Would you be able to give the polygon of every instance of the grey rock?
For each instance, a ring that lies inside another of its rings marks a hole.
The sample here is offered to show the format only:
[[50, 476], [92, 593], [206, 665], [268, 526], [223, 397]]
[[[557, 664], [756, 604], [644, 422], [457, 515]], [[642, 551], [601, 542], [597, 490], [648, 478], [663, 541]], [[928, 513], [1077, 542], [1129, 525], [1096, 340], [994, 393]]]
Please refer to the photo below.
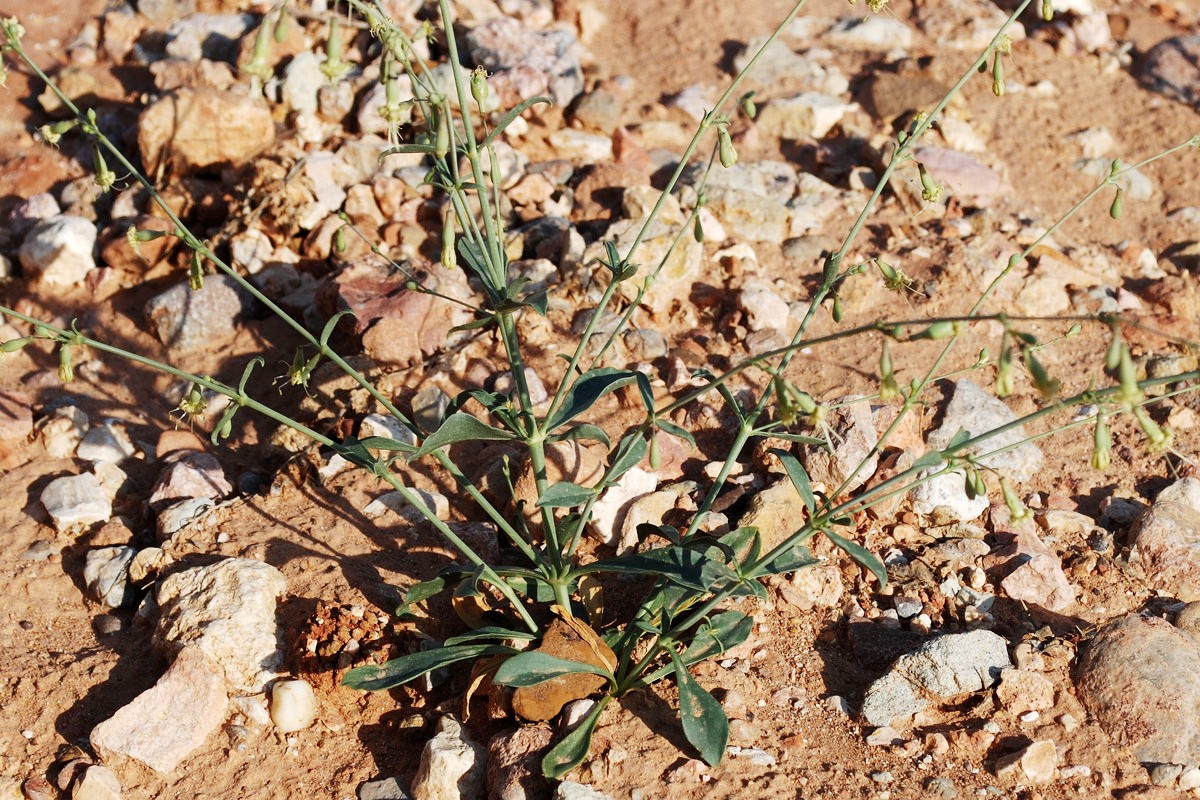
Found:
[[91, 427], [83, 437], [76, 450], [76, 456], [87, 461], [117, 464], [137, 452], [128, 435], [122, 427], [107, 422], [101, 425]]
[[599, 791], [587, 785], [571, 781], [564, 781], [555, 788], [553, 800], [611, 800], [610, 796]]
[[557, 106], [566, 108], [583, 90], [584, 83], [574, 35], [564, 30], [535, 31], [527, 29], [516, 18], [500, 17], [476, 26], [464, 38], [470, 61], [494, 73], [489, 82], [492, 90], [500, 95], [501, 104], [506, 107], [514, 95], [519, 99], [547, 93]]
[[1200, 767], [1193, 766], [1188, 768], [1183, 771], [1179, 778], [1178, 787], [1181, 791], [1191, 791], [1200, 788]]
[[23, 236], [39, 222], [61, 214], [61, 209], [57, 201], [51, 193], [41, 192], [28, 197], [14, 208], [8, 220], [8, 226], [11, 233], [19, 237]]
[[1188, 602], [1200, 600], [1200, 480], [1185, 477], [1163, 490], [1148, 509], [1138, 517], [1130, 531], [1129, 540], [1131, 544], [1129, 563], [1141, 568], [1151, 585], [1169, 592], [1179, 599]]
[[282, 574], [272, 566], [249, 559], [229, 558], [210, 565], [185, 569], [167, 576], [159, 583], [156, 598], [161, 615], [154, 633], [154, 644], [171, 654], [194, 644], [223, 670], [227, 682], [235, 691], [258, 694], [275, 677], [282, 660], [275, 617], [276, 599], [286, 593], [286, 582]]
[[752, 331], [771, 330], [787, 336], [791, 334], [789, 320], [790, 309], [787, 303], [770, 282], [762, 279], [752, 279], [747, 281], [738, 294], [738, 306], [745, 316], [747, 327]]
[[842, 492], [850, 492], [865, 484], [874, 474], [878, 465], [878, 453], [872, 452], [878, 443], [878, 436], [870, 404], [858, 396], [847, 396], [836, 401], [839, 407], [829, 413], [827, 423], [832, 433], [833, 453], [824, 448], [805, 446], [802, 452], [802, 460], [812, 480], [826, 484], [827, 490], [832, 492], [857, 471], [852, 481], [842, 488]]
[[410, 796], [402, 787], [398, 779], [394, 777], [390, 777], [362, 783], [358, 788], [357, 793], [358, 800], [410, 800]]
[[228, 700], [222, 670], [197, 647], [189, 646], [180, 652], [172, 665], [153, 687], [143, 692], [105, 721], [93, 728], [89, 737], [92, 748], [106, 760], [124, 756], [140, 761], [160, 773], [170, 773], [189, 755], [202, 745], [211, 733], [218, 729], [227, 716]]
[[634, 328], [627, 331], [623, 337], [623, 341], [633, 357], [643, 361], [649, 361], [666, 356], [670, 350], [665, 336], [657, 329]]
[[159, 541], [166, 541], [180, 531], [201, 518], [214, 508], [214, 504], [210, 498], [187, 498], [171, 504], [161, 511], [157, 519], [156, 525]]
[[121, 794], [121, 789], [119, 781], [113, 771], [102, 765], [87, 765], [80, 776], [71, 787], [71, 800], [120, 800]]
[[1200, 642], [1163, 620], [1131, 614], [1104, 627], [1086, 649], [1081, 657], [1076, 686], [1081, 699], [1106, 733], [1144, 764], [1200, 765], [1200, 686], [1194, 678], [1200, 671]]
[[958, 790], [951, 779], [943, 777], [935, 777], [927, 780], [924, 787], [928, 797], [937, 798], [941, 800], [955, 800], [958, 796]]
[[448, 715], [439, 721], [436, 734], [423, 748], [417, 774], [413, 781], [411, 793], [414, 800], [470, 800], [486, 796], [486, 750], [468, 738], [460, 723]]
[[870, 725], [884, 726], [907, 718], [926, 708], [932, 700], [945, 700], [969, 692], [980, 691], [995, 684], [1004, 668], [1011, 666], [1006, 640], [990, 631], [979, 630], [966, 633], [944, 635], [931, 640], [914, 652], [900, 657], [888, 672], [867, 689], [860, 715]]
[[854, 103], [846, 103], [836, 97], [818, 92], [805, 92], [792, 97], [773, 100], [762, 109], [756, 119], [757, 126], [766, 133], [785, 139], [795, 140], [824, 137], [849, 112], [858, 108]]
[[585, 128], [609, 135], [621, 124], [622, 103], [619, 97], [613, 92], [598, 89], [588, 93], [579, 98], [572, 113], [573, 118]]
[[73, 405], [66, 405], [55, 409], [48, 417], [39, 424], [40, 437], [48, 455], [57, 458], [66, 458], [74, 455], [79, 444], [90, 427], [89, 419], [83, 410]]
[[1154, 91], [1193, 106], [1200, 104], [1200, 35], [1193, 34], [1164, 39], [1148, 51], [1138, 66], [1138, 74], [1141, 81]]
[[201, 498], [220, 498], [232, 493], [232, 486], [225, 477], [219, 462], [211, 454], [193, 451], [183, 451], [163, 468], [153, 488], [149, 501], [152, 506], [171, 500]]
[[112, 515], [111, 502], [96, 476], [90, 472], [78, 475], [61, 477], [50, 482], [41, 493], [40, 501], [49, 514], [56, 529], [61, 532], [84, 529], [98, 522], [106, 522]]
[[46, 218], [34, 225], [17, 253], [27, 278], [51, 287], [68, 287], [80, 284], [90, 270], [96, 266], [93, 253], [97, 237], [97, 230], [93, 222], [81, 216], [60, 215]]
[[450, 398], [441, 388], [435, 385], [430, 385], [417, 392], [412, 401], [413, 419], [423, 431], [434, 431], [439, 427], [449, 408]]
[[216, 14], [194, 13], [173, 22], [167, 30], [168, 41], [165, 52], [172, 57], [194, 62], [203, 59], [232, 62], [236, 59], [240, 40], [254, 24], [254, 17], [247, 14]]
[[397, 419], [389, 415], [379, 414], [368, 414], [360, 423], [359, 438], [376, 437], [388, 438], [409, 445], [416, 445], [416, 435]]
[[178, 285], [152, 298], [147, 304], [145, 312], [156, 335], [168, 347], [185, 352], [211, 347], [231, 335], [236, 322], [252, 308], [252, 298], [227, 275], [210, 275], [205, 278], [203, 288], [193, 291], [186, 283]]
[[1183, 766], [1176, 764], [1160, 764], [1153, 767], [1150, 771], [1151, 783], [1157, 786], [1174, 786], [1183, 771]]
[[83, 575], [85, 586], [92, 597], [107, 608], [119, 608], [136, 604], [137, 594], [129, 585], [129, 565], [137, 552], [135, 548], [127, 546], [115, 546], [92, 549], [87, 553]]
[[550, 784], [542, 774], [541, 759], [552, 743], [553, 732], [549, 727], [537, 726], [524, 726], [494, 735], [488, 743], [487, 770], [488, 797], [497, 800], [546, 800], [551, 794]]

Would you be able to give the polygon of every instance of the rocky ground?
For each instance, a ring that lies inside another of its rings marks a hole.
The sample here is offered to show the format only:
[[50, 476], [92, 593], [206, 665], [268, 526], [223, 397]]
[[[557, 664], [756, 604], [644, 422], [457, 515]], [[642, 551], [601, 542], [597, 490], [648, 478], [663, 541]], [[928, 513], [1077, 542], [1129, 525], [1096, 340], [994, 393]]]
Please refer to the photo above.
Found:
[[[530, 767], [581, 706], [540, 727], [490, 717], [480, 706], [463, 722], [461, 675], [372, 695], [339, 686], [347, 667], [380, 661], [456, 632], [448, 606], [395, 618], [400, 593], [454, 559], [429, 526], [360, 470], [244, 413], [226, 447], [207, 444], [220, 407], [184, 425], [176, 412], [187, 384], [104, 353], [78, 353], [72, 383], [61, 383], [56, 353], [37, 343], [0, 359], [0, 575], [0, 798], [607, 798], [714, 797], [1200, 797], [1200, 479], [1194, 478], [1198, 401], [1185, 392], [1153, 412], [1174, 431], [1176, 454], [1150, 455], [1136, 426], [1113, 419], [1113, 467], [1092, 471], [1090, 426], [1025, 444], [994, 460], [1034, 513], [1016, 521], [998, 498], [968, 497], [959, 478], [929, 484], [858, 519], [859, 539], [888, 564], [887, 587], [825, 544], [822, 564], [770, 584], [770, 601], [742, 605], [757, 623], [749, 641], [695, 671], [732, 719], [729, 754], [715, 769], [694, 758], [678, 726], [671, 685], [625, 699], [602, 716], [590, 759], [554, 788]], [[173, 208], [284, 308], [317, 330], [340, 307], [356, 312], [338, 346], [419, 420], [463, 389], [511, 381], [490, 337], [449, 332], [469, 316], [410, 291], [369, 252], [372, 244], [419, 269], [446, 294], [470, 299], [476, 288], [438, 264], [441, 211], [416, 156], [377, 157], [386, 143], [377, 70], [366, 32], [346, 28], [343, 58], [357, 67], [334, 85], [321, 72], [327, 28], [318, 9], [298, 3], [264, 57], [265, 101], [249, 92], [257, 29], [272, 6], [247, 0], [80, 1], [67, 10], [14, 0], [30, 52], [154, 178]], [[790, 25], [751, 78], [759, 113], [732, 126], [740, 163], [710, 178], [702, 243], [686, 236], [610, 358], [653, 374], [662, 397], [688, 390], [694, 367], [718, 370], [787, 341], [819, 276], [822, 253], [836, 246], [874, 187], [892, 131], [937, 100], [987, 43], [1010, 3], [926, 0], [865, 18], [863, 6], [821, 1]], [[1036, 239], [1120, 158], [1130, 164], [1200, 134], [1200, 40], [1196, 11], [1186, 1], [1055, 0], [1055, 21], [1021, 20], [996, 98], [990, 74], [971, 81], [917, 155], [947, 193], [926, 203], [914, 170], [901, 171], [849, 258], [885, 258], [914, 279], [901, 293], [870, 276], [846, 283], [844, 324], [965, 313], [1018, 248]], [[522, 319], [533, 371], [550, 387], [599, 290], [593, 264], [605, 240], [630, 241], [703, 112], [789, 7], [785, 2], [472, 0], [457, 4], [468, 64], [486, 64], [502, 102], [548, 93], [556, 104], [520, 119], [499, 155], [517, 269], [552, 290], [548, 317]], [[37, 133], [63, 110], [26, 72], [10, 64], [0, 123], [0, 298], [6, 306], [233, 383], [253, 355], [268, 360], [250, 390], [334, 436], [406, 436], [338, 371], [319, 366], [307, 391], [271, 385], [292, 359], [297, 337], [224, 277], [189, 292], [186, 256], [164, 238], [130, 250], [127, 227], [166, 227], [143, 192], [126, 184], [97, 197], [89, 146], [70, 134], [54, 147]], [[1124, 214], [1110, 219], [1107, 194], [1053, 233], [989, 300], [989, 310], [1039, 317], [1121, 311], [1139, 368], [1152, 377], [1195, 369], [1200, 203], [1194, 147], [1124, 178]], [[981, 433], [1036, 409], [1041, 399], [1024, 378], [1004, 403], [989, 394], [995, 370], [973, 366], [982, 346], [998, 353], [999, 327], [980, 326], [942, 369], [948, 377], [861, 478], [877, 482], [963, 428]], [[605, 553], [643, 521], [689, 510], [730, 438], [715, 400], [677, 417], [698, 439], [606, 500], [589, 548]], [[722, 520], [785, 536], [801, 513], [799, 496], [762, 450], [742, 464], [718, 505]], [[875, 392], [880, 339], [872, 334], [801, 353], [788, 378], [823, 401]], [[1067, 392], [1102, 383], [1108, 326], [1028, 322], [1049, 344], [1039, 355]], [[856, 405], [834, 414], [836, 457], [802, 452], [815, 481], [836, 484], [893, 418], [887, 406]], [[404, 475], [438, 514], [485, 551], [499, 546], [439, 470], [421, 467]], [[695, 197], [693, 171], [641, 252], [646, 263], [664, 254]], [[892, 348], [901, 384], [920, 374], [936, 350], [920, 341]], [[640, 415], [616, 396], [598, 414], [612, 436]], [[342, 211], [364, 232], [341, 253], [333, 242]], [[498, 453], [461, 451], [488, 484]], [[419, 1], [383, 3], [409, 24]], [[0, 342], [28, 334], [26, 325], [4, 323]], [[836, 329], [823, 312], [816, 334]]]

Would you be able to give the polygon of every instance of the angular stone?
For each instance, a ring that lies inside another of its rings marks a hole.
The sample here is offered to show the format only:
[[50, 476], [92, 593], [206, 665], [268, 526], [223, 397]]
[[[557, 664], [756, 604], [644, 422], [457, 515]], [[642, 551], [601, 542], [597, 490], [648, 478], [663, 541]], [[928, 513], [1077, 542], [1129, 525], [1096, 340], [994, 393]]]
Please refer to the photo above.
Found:
[[205, 276], [203, 288], [193, 291], [186, 283], [180, 284], [152, 298], [146, 305], [145, 312], [159, 340], [169, 347], [182, 352], [192, 351], [211, 347], [232, 335], [235, 323], [252, 308], [252, 297], [232, 279], [224, 275]]
[[275, 676], [282, 661], [275, 617], [276, 599], [286, 593], [286, 582], [282, 574], [272, 566], [249, 559], [229, 558], [210, 565], [182, 570], [169, 575], [158, 584], [157, 598], [161, 616], [154, 633], [154, 643], [169, 654], [194, 644], [222, 669], [229, 685], [240, 693], [260, 693]]
[[1050, 740], [1039, 740], [1016, 752], [1002, 758], [997, 762], [996, 776], [1018, 783], [1027, 783], [1042, 784], [1050, 782], [1054, 776], [1058, 761], [1057, 751], [1054, 742]]
[[90, 595], [107, 608], [118, 608], [134, 604], [138, 596], [129, 585], [129, 565], [137, 552], [135, 548], [128, 546], [94, 548], [87, 553], [83, 576], [85, 585]]
[[770, 330], [790, 337], [791, 333], [789, 319], [790, 310], [788, 304], [768, 281], [758, 279], [746, 281], [738, 296], [738, 305], [745, 316], [747, 327], [752, 331]]
[[193, 62], [204, 59], [231, 61], [236, 58], [238, 42], [254, 23], [254, 17], [248, 14], [223, 14], [193, 13], [173, 21], [167, 30], [168, 42], [165, 49], [168, 56]]
[[1200, 642], [1161, 619], [1131, 614], [1104, 627], [1085, 650], [1080, 660], [1076, 685], [1080, 698], [1105, 731], [1117, 744], [1127, 748], [1143, 764], [1169, 763], [1191, 765], [1200, 764], [1200, 686], [1194, 677], [1200, 673]]
[[914, 154], [917, 161], [925, 166], [931, 176], [949, 192], [962, 198], [972, 205], [983, 206], [997, 196], [1006, 192], [1009, 188], [999, 174], [970, 155], [953, 150], [930, 146], [917, 148]]
[[448, 715], [439, 721], [436, 734], [425, 746], [422, 752], [418, 771], [412, 785], [412, 800], [472, 800], [486, 796], [486, 751], [467, 736], [460, 723]]
[[1161, 41], [1148, 51], [1142, 59], [1137, 71], [1141, 80], [1151, 89], [1194, 107], [1200, 104], [1200, 35], [1194, 34], [1167, 38]]
[[497, 734], [488, 743], [487, 773], [488, 797], [497, 800], [545, 800], [550, 797], [550, 784], [542, 773], [541, 760], [553, 741], [553, 731], [547, 726], [524, 726]]
[[142, 112], [138, 126], [138, 144], [147, 173], [154, 174], [165, 163], [178, 172], [187, 172], [202, 168], [225, 165], [240, 166], [275, 142], [275, 128], [269, 107], [260, 99], [251, 98], [243, 94], [205, 89], [185, 89], [161, 99]]
[[946, 700], [965, 693], [980, 691], [995, 684], [1004, 668], [1011, 667], [1006, 640], [991, 631], [977, 630], [966, 633], [942, 635], [929, 641], [913, 653], [901, 656], [892, 667], [891, 671], [873, 683], [867, 690], [860, 715], [870, 725], [884, 726], [913, 715], [927, 707], [932, 699]]
[[89, 737], [91, 746], [106, 760], [121, 756], [132, 758], [145, 764], [160, 773], [170, 773], [189, 755], [202, 745], [226, 718], [228, 709], [225, 681], [220, 668], [198, 647], [191, 646], [181, 649], [172, 665], [153, 687], [143, 692], [105, 721], [93, 728]]
[[393, 777], [364, 782], [358, 787], [357, 794], [358, 800], [410, 800], [410, 796], [402, 787], [398, 779]]
[[1129, 535], [1130, 546], [1129, 563], [1141, 568], [1151, 585], [1169, 592], [1180, 600], [1189, 602], [1200, 600], [1200, 481], [1195, 478], [1183, 478], [1162, 491], [1151, 506], [1136, 519]]
[[772, 549], [797, 532], [807, 521], [807, 509], [799, 493], [789, 479], [783, 478], [757, 493], [751, 499], [747, 510], [738, 522], [738, 527], [754, 527], [758, 529], [764, 553]]
[[574, 35], [564, 30], [534, 31], [523, 26], [518, 20], [507, 17], [498, 17], [469, 30], [464, 42], [471, 61], [495, 74], [489, 79], [489, 88], [497, 94], [501, 107], [507, 108], [535, 95], [549, 95], [558, 107], [565, 108], [583, 91], [584, 83]]
[[51, 481], [40, 494], [40, 501], [50, 515], [56, 529], [61, 532], [79, 530], [109, 519], [112, 514], [111, 502], [96, 476], [90, 472], [77, 475], [65, 476]]
[[594, 504], [589, 529], [598, 540], [607, 545], [618, 545], [625, 516], [635, 501], [651, 493], [657, 488], [658, 477], [653, 473], [634, 467], [620, 477], [617, 483], [607, 489]]
[[878, 14], [865, 17], [859, 16], [841, 20], [822, 35], [822, 43], [846, 49], [885, 50], [908, 47], [912, 45], [914, 34], [911, 28], [894, 16]]
[[562, 781], [555, 789], [553, 800], [612, 800], [610, 796], [599, 791], [590, 786], [571, 781]]
[[66, 405], [55, 409], [39, 426], [41, 439], [48, 455], [57, 458], [65, 458], [73, 456], [79, 443], [90, 427], [89, 419], [83, 410], [73, 405]]
[[17, 253], [27, 277], [32, 281], [51, 287], [67, 287], [79, 285], [91, 270], [96, 266], [93, 253], [97, 237], [97, 229], [92, 221], [80, 216], [59, 215], [47, 218], [37, 223], [30, 232]]
[[843, 102], [839, 98], [816, 92], [806, 92], [794, 97], [773, 100], [761, 109], [756, 120], [757, 126], [764, 132], [783, 139], [796, 140], [824, 137], [849, 112], [857, 109], [856, 104]]
[[997, 698], [1008, 711], [1015, 716], [1019, 716], [1029, 711], [1043, 711], [1053, 707], [1055, 690], [1052, 682], [1039, 673], [1018, 669], [1005, 669], [1001, 674], [1001, 681], [996, 690]]
[[124, 428], [108, 423], [91, 427], [85, 435], [75, 451], [78, 458], [88, 461], [116, 464], [133, 455], [137, 451]]
[[82, 771], [81, 775], [71, 788], [71, 800], [121, 800], [121, 789], [119, 781], [113, 771], [102, 765], [88, 765]]
[[26, 439], [32, 434], [33, 426], [29, 394], [23, 391], [14, 389], [1, 389], [0, 394], [0, 441], [17, 441]]
[[160, 473], [148, 501], [150, 505], [156, 506], [164, 501], [179, 499], [216, 499], [232, 493], [232, 487], [224, 476], [223, 470], [215, 457], [207, 453], [185, 451], [170, 460]]
[[[578, 672], [565, 674], [531, 686], [519, 687], [513, 692], [512, 703], [514, 712], [522, 718], [533, 721], [544, 721], [553, 718], [570, 702], [586, 698], [604, 685], [605, 679], [598, 674]], [[617, 662], [615, 654], [600, 638], [583, 623], [576, 620], [574, 624], [556, 618], [548, 626], [536, 650], [557, 658], [591, 664], [608, 669], [615, 669]]]
[[[851, 492], [865, 484], [874, 474], [878, 465], [878, 453], [872, 451], [878, 443], [878, 435], [870, 403], [860, 396], [848, 396], [835, 401], [840, 406], [829, 414], [827, 424], [832, 432], [833, 453], [822, 447], [804, 446], [802, 453], [803, 462], [812, 480], [826, 484], [827, 491], [833, 492], [841, 486], [841, 493]], [[843, 487], [842, 484], [853, 474], [855, 478]]]

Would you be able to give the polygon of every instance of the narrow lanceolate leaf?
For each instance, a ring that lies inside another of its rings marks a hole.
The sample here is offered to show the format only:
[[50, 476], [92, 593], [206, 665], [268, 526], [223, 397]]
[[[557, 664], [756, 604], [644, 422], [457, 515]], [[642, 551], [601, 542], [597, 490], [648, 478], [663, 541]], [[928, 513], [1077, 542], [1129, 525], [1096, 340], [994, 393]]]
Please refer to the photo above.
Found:
[[536, 506], [540, 508], [571, 508], [583, 505], [595, 495], [594, 490], [568, 482], [559, 482], [550, 486], [537, 501]]
[[914, 471], [939, 467], [944, 463], [945, 458], [941, 452], [937, 451], [931, 451], [926, 453], [916, 460], [910, 469]]
[[521, 113], [536, 104], [544, 104], [553, 105], [552, 99], [545, 96], [536, 96], [527, 99], [518, 104], [503, 115], [492, 130], [479, 145], [481, 149], [489, 146]]
[[501, 641], [512, 640], [532, 640], [537, 636], [527, 630], [516, 630], [494, 626], [476, 629], [460, 635], [448, 638], [443, 642], [447, 647], [456, 645], [489, 640], [497, 640]]
[[680, 697], [680, 714], [685, 734], [688, 740], [698, 751], [702, 759], [711, 766], [719, 764], [724, 754], [729, 736], [729, 723], [720, 703], [691, 676], [678, 654], [671, 652]]
[[463, 412], [456, 412], [447, 418], [437, 430], [427, 438], [413, 457], [420, 457], [446, 446], [465, 441], [486, 440], [509, 440], [515, 438], [513, 433], [488, 425], [470, 414]]
[[350, 670], [343, 679], [343, 685], [362, 690], [384, 690], [398, 686], [431, 672], [455, 663], [488, 655], [514, 653], [514, 648], [492, 644], [465, 644], [417, 652], [377, 665], [364, 666]]
[[586, 372], [578, 378], [566, 392], [562, 403], [551, 419], [546, 422], [545, 430], [552, 431], [577, 416], [585, 412], [601, 397], [617, 389], [634, 382], [637, 378], [637, 374], [627, 370], [619, 370], [612, 368], [600, 368]]
[[757, 574], [763, 575], [768, 574], [780, 574], [792, 572], [818, 563], [818, 559], [813, 557], [810, 550], [804, 544], [796, 543], [791, 547], [773, 558], [757, 570]]
[[601, 715], [612, 697], [606, 694], [595, 704], [579, 725], [555, 745], [546, 755], [541, 762], [544, 775], [553, 780], [561, 779], [564, 775], [581, 763], [588, 754], [595, 729]]
[[532, 686], [567, 674], [580, 673], [596, 674], [612, 680], [612, 675], [604, 668], [591, 664], [563, 659], [536, 650], [523, 652], [508, 659], [500, 666], [493, 678], [495, 684], [516, 687]]
[[648, 552], [595, 561], [578, 568], [577, 572], [584, 574], [596, 572], [613, 572], [623, 574], [641, 574], [662, 577], [679, 586], [701, 591], [706, 590], [704, 567], [712, 561], [704, 554], [687, 548], [673, 546], [653, 550]]
[[686, 666], [713, 657], [718, 656], [744, 642], [753, 630], [753, 619], [747, 615], [736, 611], [728, 611], [716, 615], [704, 623], [680, 658]]
[[887, 575], [885, 566], [877, 556], [862, 546], [825, 528], [824, 533], [830, 540], [835, 545], [853, 558], [856, 562], [870, 570], [879, 580], [881, 587], [886, 585]]
[[587, 440], [598, 441], [607, 447], [611, 447], [611, 441], [603, 429], [596, 425], [588, 423], [584, 423], [572, 427], [551, 437], [549, 441], [580, 440]]
[[779, 458], [795, 488], [800, 495], [810, 514], [815, 508], [815, 498], [807, 472], [797, 459], [791, 453], [777, 448], [773, 448], [769, 451]]
[[649, 441], [645, 434], [637, 431], [629, 434], [620, 441], [612, 456], [609, 471], [604, 481], [603, 487], [610, 486], [618, 482], [621, 477], [645, 458], [649, 445]]
[[686, 441], [690, 446], [695, 447], [696, 443], [692, 434], [685, 429], [671, 422], [659, 419], [655, 421], [655, 425], [663, 432]]
[[447, 585], [444, 577], [440, 576], [436, 578], [415, 584], [406, 591], [403, 602], [396, 610], [396, 615], [401, 616], [411, 613], [413, 606], [443, 591]]

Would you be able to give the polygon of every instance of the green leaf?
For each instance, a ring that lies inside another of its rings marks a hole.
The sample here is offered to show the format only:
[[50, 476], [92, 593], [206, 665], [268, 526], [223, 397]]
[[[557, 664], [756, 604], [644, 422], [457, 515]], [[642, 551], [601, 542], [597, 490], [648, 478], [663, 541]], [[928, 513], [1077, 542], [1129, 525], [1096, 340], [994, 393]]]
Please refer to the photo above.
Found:
[[575, 380], [564, 396], [562, 404], [544, 427], [546, 431], [552, 431], [587, 410], [602, 396], [635, 381], [637, 374], [627, 370], [619, 370], [606, 367], [588, 371]]
[[417, 448], [411, 445], [389, 437], [373, 436], [358, 440], [361, 445], [370, 450], [376, 450], [399, 451], [408, 453], [415, 452]]
[[942, 451], [944, 453], [952, 453], [963, 445], [967, 441], [971, 438], [971, 433], [967, 430], [963, 428], [959, 428], [953, 436], [948, 444]]
[[720, 537], [717, 541], [726, 547], [729, 561], [736, 565], [752, 563], [758, 559], [761, 547], [761, 539], [758, 529], [753, 527], [740, 527]]
[[534, 650], [520, 653], [504, 661], [493, 677], [495, 684], [517, 687], [533, 686], [566, 674], [585, 673], [603, 676], [613, 681], [613, 676], [609, 671], [595, 665], [560, 658]]
[[744, 613], [733, 611], [726, 611], [706, 620], [680, 658], [686, 666], [722, 654], [747, 640], [753, 629], [753, 619]]
[[552, 99], [545, 96], [536, 96], [523, 101], [508, 111], [499, 119], [494, 127], [479, 145], [480, 148], [485, 148], [491, 145], [500, 134], [523, 112], [534, 105], [541, 103], [553, 105]]
[[581, 440], [589, 440], [601, 442], [607, 447], [611, 447], [611, 441], [603, 429], [596, 425], [588, 423], [584, 423], [572, 427], [558, 434], [548, 437], [550, 441]]
[[702, 759], [711, 766], [717, 766], [724, 755], [729, 736], [729, 722], [719, 702], [695, 681], [678, 655], [673, 650], [671, 654], [680, 695], [680, 714], [685, 734], [689, 742], [697, 748]]
[[856, 562], [870, 570], [878, 579], [881, 587], [886, 586], [887, 580], [886, 568], [880, 559], [864, 547], [825, 528], [823, 533], [840, 549], [852, 557]]
[[660, 419], [655, 420], [656, 427], [670, 435], [683, 440], [693, 447], [697, 446], [695, 440], [691, 433], [685, 429], [673, 423]]
[[945, 459], [942, 453], [938, 451], [930, 451], [923, 455], [914, 462], [910, 470], [915, 471], [939, 467], [944, 463]]
[[560, 482], [549, 486], [536, 503], [537, 508], [570, 508], [584, 505], [595, 496], [595, 491], [569, 482]]
[[613, 697], [605, 694], [594, 706], [577, 727], [560, 740], [546, 755], [541, 762], [544, 775], [549, 779], [558, 780], [582, 762], [590, 750], [591, 741], [600, 716]]
[[405, 593], [403, 602], [395, 612], [397, 616], [403, 616], [412, 613], [412, 606], [438, 594], [447, 588], [447, 582], [444, 576], [439, 577], [411, 585]]
[[417, 458], [452, 444], [465, 441], [492, 440], [510, 440], [516, 438], [512, 433], [486, 424], [470, 414], [463, 412], [456, 412], [445, 419], [441, 426], [425, 440], [421, 447], [412, 457]]
[[362, 690], [385, 690], [401, 685], [426, 674], [458, 662], [495, 654], [505, 654], [517, 652], [514, 648], [496, 644], [464, 644], [417, 652], [377, 665], [364, 666], [350, 670], [343, 679], [343, 685]]
[[724, 382], [718, 382], [716, 377], [711, 371], [701, 368], [693, 371], [693, 375], [707, 380], [723, 399], [739, 421], [744, 421], [746, 418], [746, 413], [737, 402], [732, 393]]
[[707, 589], [704, 567], [712, 562], [708, 556], [693, 549], [671, 546], [640, 553], [599, 560], [579, 567], [575, 572], [582, 574], [593, 572], [613, 572], [623, 574], [644, 574], [663, 578], [682, 587], [703, 591]]
[[778, 457], [783, 465], [790, 479], [803, 501], [810, 514], [815, 510], [815, 498], [807, 472], [797, 459], [791, 453], [777, 448], [771, 448], [770, 452]]
[[405, 144], [389, 148], [379, 155], [379, 162], [381, 163], [389, 156], [397, 154], [410, 154], [414, 153], [427, 154], [433, 154], [436, 148], [430, 144]]
[[609, 470], [600, 489], [613, 485], [618, 482], [621, 477], [645, 458], [650, 443], [644, 433], [636, 431], [624, 437], [618, 444], [612, 455]]
[[761, 436], [780, 439], [812, 446], [824, 447], [828, 444], [825, 439], [809, 436], [778, 431], [762, 431]]
[[643, 372], [638, 372], [636, 375], [639, 392], [643, 402], [644, 406], [649, 414], [653, 417], [655, 410], [655, 404], [653, 390], [648, 377]]
[[334, 442], [330, 446], [333, 451], [355, 465], [363, 467], [375, 473], [380, 460], [369, 451], [360, 440], [352, 436], [341, 442]]
[[452, 327], [449, 332], [451, 333], [474, 330], [485, 328], [496, 322], [496, 315], [489, 315], [464, 324]]
[[451, 646], [484, 640], [533, 640], [537, 635], [527, 630], [515, 630], [494, 626], [490, 626], [476, 629], [460, 635], [448, 638], [444, 641], [444, 645]]
[[818, 559], [814, 558], [807, 546], [797, 542], [791, 547], [773, 558], [755, 571], [756, 575], [788, 573], [818, 563]]

